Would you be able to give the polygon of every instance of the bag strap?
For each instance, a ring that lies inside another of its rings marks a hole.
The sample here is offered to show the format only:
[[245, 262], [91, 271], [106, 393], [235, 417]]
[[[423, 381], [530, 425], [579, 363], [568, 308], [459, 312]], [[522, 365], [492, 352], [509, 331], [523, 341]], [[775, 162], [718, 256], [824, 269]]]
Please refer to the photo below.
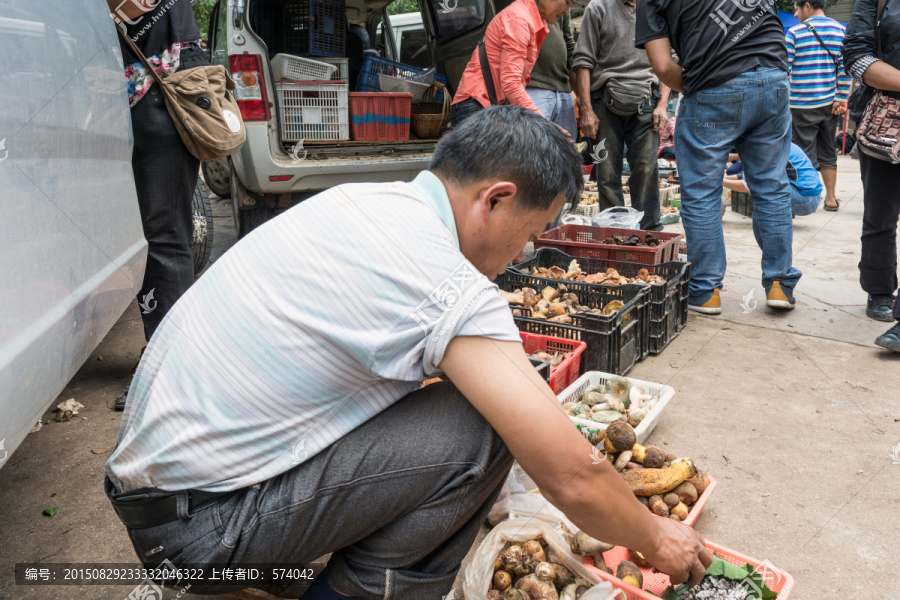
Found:
[[877, 54], [879, 59], [883, 59], [882, 51], [881, 32], [881, 18], [884, 6], [885, 6], [887, 0], [878, 0], [877, 6], [876, 25], [875, 29], [876, 33], [877, 47]]
[[160, 89], [162, 89], [163, 82], [161, 76], [158, 74], [145, 56], [130, 37], [118, 25], [115, 27], [119, 34], [127, 43], [132, 52], [138, 57], [144, 66], [149, 72], [151, 76], [158, 85], [160, 85]]
[[807, 28], [816, 38], [821, 46], [829, 56], [832, 60], [835, 66], [836, 72], [839, 67], [837, 59], [835, 57], [825, 44], [821, 37], [812, 25], [807, 22], [805, 24]]
[[492, 106], [500, 104], [497, 99], [496, 89], [485, 47], [485, 38], [484, 38], [478, 43], [479, 53], [479, 61], [489, 100]]
[[811, 23], [806, 22], [805, 24], [807, 28], [816, 38], [821, 46], [829, 56], [834, 64], [835, 68], [835, 80], [834, 84], [835, 94], [837, 94], [838, 90], [839, 69], [839, 65], [838, 61], [826, 45]]

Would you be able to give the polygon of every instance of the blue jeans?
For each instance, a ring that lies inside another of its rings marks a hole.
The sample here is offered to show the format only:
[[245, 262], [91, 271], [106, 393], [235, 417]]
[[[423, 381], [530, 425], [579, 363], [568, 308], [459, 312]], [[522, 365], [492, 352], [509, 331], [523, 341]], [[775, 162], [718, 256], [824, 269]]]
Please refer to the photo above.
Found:
[[546, 118], [566, 130], [574, 141], [577, 136], [573, 94], [533, 87], [526, 87], [526, 92], [537, 107]]
[[788, 161], [791, 138], [791, 118], [788, 105], [789, 91], [787, 73], [781, 70], [757, 67], [717, 87], [686, 96], [681, 105], [676, 126], [676, 154], [681, 182], [682, 202], [681, 212], [686, 234], [688, 260], [692, 263], [690, 289], [691, 304], [705, 303], [715, 289], [721, 289], [726, 270], [726, 257], [721, 215], [722, 176], [731, 147], [735, 147], [740, 155], [747, 184], [753, 192], [753, 221], [758, 243], [762, 251], [762, 284], [768, 290], [773, 280], [793, 289], [802, 273], [792, 266], [792, 222], [790, 185], [785, 168]]
[[791, 207], [793, 216], [804, 216], [812, 214], [816, 211], [821, 200], [821, 195], [804, 195], [796, 188], [792, 184], [791, 189]]

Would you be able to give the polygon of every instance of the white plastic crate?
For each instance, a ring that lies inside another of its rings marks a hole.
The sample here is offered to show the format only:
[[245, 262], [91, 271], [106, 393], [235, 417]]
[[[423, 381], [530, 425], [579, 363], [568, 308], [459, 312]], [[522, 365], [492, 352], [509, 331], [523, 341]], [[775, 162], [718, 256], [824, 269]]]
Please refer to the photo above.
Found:
[[320, 61], [286, 54], [276, 54], [271, 63], [275, 80], [280, 81], [284, 80], [299, 81], [326, 81], [332, 78], [338, 67]]
[[[658, 423], [660, 415], [675, 393], [673, 388], [666, 385], [629, 378], [633, 385], [643, 389], [644, 393], [651, 396], [658, 395], [659, 399], [655, 406], [636, 428], [634, 428], [638, 443], [643, 445]], [[602, 384], [615, 375], [597, 371], [589, 371], [580, 377], [557, 397], [561, 404], [576, 400], [579, 392], [590, 386]], [[585, 437], [590, 433], [584, 429], [592, 429], [596, 431], [606, 429], [607, 425], [576, 417], [570, 417]]]
[[597, 215], [600, 211], [599, 207], [599, 203], [584, 205], [586, 204], [577, 204], [572, 211], [573, 214], [584, 216], [590, 219]]
[[317, 57], [316, 60], [325, 63], [335, 66], [336, 70], [330, 79], [333, 81], [342, 81], [349, 84], [349, 77], [348, 58]]
[[348, 87], [346, 83], [334, 83], [326, 80], [304, 83], [276, 82], [275, 87], [279, 103], [279, 112], [283, 141], [318, 140], [349, 140]]
[[383, 74], [378, 75], [382, 92], [401, 93], [410, 93], [413, 95], [412, 102], [422, 102], [425, 93], [432, 84], [421, 83]]

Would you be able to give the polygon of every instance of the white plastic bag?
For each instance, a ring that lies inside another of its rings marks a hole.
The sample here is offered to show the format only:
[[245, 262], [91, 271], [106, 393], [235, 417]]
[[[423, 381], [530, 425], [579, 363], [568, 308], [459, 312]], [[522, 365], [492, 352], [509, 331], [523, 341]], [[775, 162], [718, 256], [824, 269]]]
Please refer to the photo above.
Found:
[[609, 227], [629, 229], [639, 229], [639, 225], [644, 213], [630, 207], [611, 207], [601, 212], [592, 218], [592, 225], [600, 227]]
[[577, 576], [582, 578], [595, 585], [590, 589], [600, 588], [598, 598], [605, 600], [613, 591], [612, 584], [602, 581], [597, 575], [587, 569], [571, 552], [568, 544], [554, 529], [551, 525], [539, 519], [518, 518], [502, 522], [490, 532], [478, 548], [470, 564], [466, 569], [463, 587], [463, 592], [465, 600], [485, 600], [494, 572], [493, 567], [496, 558], [506, 542], [521, 543], [541, 537], [546, 541], [556, 562], [564, 566]]
[[524, 471], [519, 464], [515, 463], [498, 498], [489, 512], [488, 521], [493, 527], [508, 519], [525, 518], [536, 518], [548, 524], [556, 530], [567, 543], [578, 530], [574, 524], [559, 510], [543, 497], [532, 480]]

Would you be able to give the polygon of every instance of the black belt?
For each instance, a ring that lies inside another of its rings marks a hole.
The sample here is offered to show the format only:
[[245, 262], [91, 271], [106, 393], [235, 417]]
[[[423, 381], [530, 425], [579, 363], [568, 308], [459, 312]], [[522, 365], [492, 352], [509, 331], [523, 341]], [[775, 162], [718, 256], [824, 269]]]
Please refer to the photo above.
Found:
[[[175, 493], [169, 496], [160, 496], [154, 497], [149, 494], [137, 494], [116, 499], [110, 498], [113, 507], [123, 524], [132, 529], [148, 528], [170, 522], [178, 519], [177, 500]], [[193, 513], [218, 501], [234, 495], [238, 491], [224, 492], [207, 492], [196, 490], [187, 490], [189, 513]]]

